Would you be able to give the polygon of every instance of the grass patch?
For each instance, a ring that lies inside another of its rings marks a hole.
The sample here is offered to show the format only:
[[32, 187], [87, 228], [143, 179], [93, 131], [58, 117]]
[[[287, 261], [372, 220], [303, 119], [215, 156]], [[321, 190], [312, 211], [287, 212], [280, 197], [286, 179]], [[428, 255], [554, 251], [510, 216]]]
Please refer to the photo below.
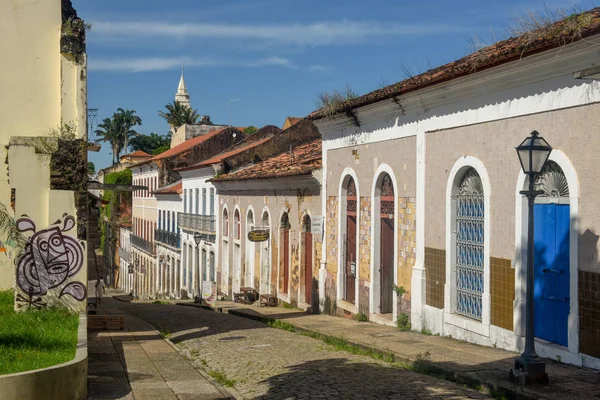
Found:
[[402, 331], [410, 331], [411, 329], [411, 324], [409, 315], [405, 313], [401, 313], [397, 318], [397, 327]]
[[228, 378], [223, 370], [209, 370], [208, 373], [213, 379], [223, 386], [228, 387], [232, 387], [236, 384], [236, 380], [230, 379]]
[[432, 331], [429, 329], [425, 327], [423, 327], [420, 332], [421, 334], [430, 336], [432, 335]]
[[366, 322], [368, 321], [368, 317], [365, 313], [361, 312], [359, 312], [353, 317], [359, 322]]
[[72, 360], [75, 356], [79, 321], [78, 316], [67, 309], [55, 308], [27, 311], [18, 313], [14, 312], [14, 291], [0, 291], [0, 375], [26, 371], [52, 366]]
[[284, 330], [291, 332], [296, 332], [295, 328], [293, 325], [283, 321], [279, 320], [271, 320], [267, 322], [270, 327], [271, 327]]
[[167, 329], [165, 330], [161, 330], [160, 333], [161, 336], [166, 339], [170, 338], [171, 334], [169, 330]]
[[169, 304], [169, 302], [161, 300], [156, 300], [152, 302], [152, 304], [156, 304], [167, 305]]

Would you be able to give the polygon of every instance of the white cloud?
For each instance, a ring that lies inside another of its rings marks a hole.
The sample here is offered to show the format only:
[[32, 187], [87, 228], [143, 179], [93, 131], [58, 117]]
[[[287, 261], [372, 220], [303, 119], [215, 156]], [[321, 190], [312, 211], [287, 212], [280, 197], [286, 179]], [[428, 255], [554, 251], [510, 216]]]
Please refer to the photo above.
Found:
[[292, 69], [298, 69], [291, 60], [280, 57], [273, 56], [267, 58], [244, 61], [233, 61], [208, 57], [204, 58], [180, 57], [150, 57], [119, 59], [89, 59], [89, 69], [93, 71], [143, 72], [148, 71], [154, 71], [172, 69], [183, 65], [190, 67], [224, 66], [241, 67], [251, 67], [277, 66]]
[[180, 39], [193, 39], [204, 38], [234, 40], [261, 41], [273, 44], [282, 44], [302, 46], [320, 46], [338, 44], [352, 44], [370, 37], [393, 36], [410, 36], [435, 34], [452, 31], [463, 31], [461, 27], [450, 25], [425, 23], [411, 24], [384, 23], [371, 21], [363, 22], [345, 20], [305, 24], [243, 25], [203, 23], [127, 22], [92, 21], [92, 27], [91, 38], [99, 38], [122, 39], [127, 37], [144, 38], [155, 38], [162, 37]]
[[310, 67], [309, 65], [308, 71], [313, 72], [329, 72], [331, 71], [331, 67], [322, 65], [311, 65]]

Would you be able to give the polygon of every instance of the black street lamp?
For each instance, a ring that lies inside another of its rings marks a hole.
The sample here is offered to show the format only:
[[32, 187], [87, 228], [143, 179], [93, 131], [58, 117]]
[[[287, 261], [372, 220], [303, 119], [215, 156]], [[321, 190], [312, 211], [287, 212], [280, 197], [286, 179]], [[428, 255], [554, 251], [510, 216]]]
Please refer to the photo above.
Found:
[[200, 244], [202, 238], [201, 234], [196, 232], [194, 235], [194, 239], [197, 246]]
[[523, 352], [515, 361], [514, 367], [511, 371], [509, 379], [513, 382], [522, 384], [539, 383], [548, 383], [548, 376], [545, 371], [545, 363], [541, 361], [535, 350], [534, 327], [534, 201], [536, 196], [544, 192], [534, 190], [535, 177], [541, 172], [549, 157], [553, 148], [541, 137], [537, 131], [533, 131], [530, 137], [526, 138], [516, 149], [524, 173], [528, 176], [529, 182], [528, 189], [519, 192], [528, 198], [528, 228], [527, 251], [525, 315], [526, 328], [525, 337], [525, 347]]

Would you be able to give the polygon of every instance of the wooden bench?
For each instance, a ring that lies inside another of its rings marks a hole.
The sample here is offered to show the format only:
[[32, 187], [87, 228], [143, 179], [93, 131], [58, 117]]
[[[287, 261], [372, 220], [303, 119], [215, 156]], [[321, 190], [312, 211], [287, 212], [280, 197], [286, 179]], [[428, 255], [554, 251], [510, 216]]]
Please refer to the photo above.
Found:
[[111, 330], [124, 330], [124, 315], [88, 315], [88, 329]]
[[263, 294], [261, 295], [260, 296], [260, 306], [264, 306], [262, 305], [274, 307], [277, 306], [277, 297], [273, 295], [267, 294]]

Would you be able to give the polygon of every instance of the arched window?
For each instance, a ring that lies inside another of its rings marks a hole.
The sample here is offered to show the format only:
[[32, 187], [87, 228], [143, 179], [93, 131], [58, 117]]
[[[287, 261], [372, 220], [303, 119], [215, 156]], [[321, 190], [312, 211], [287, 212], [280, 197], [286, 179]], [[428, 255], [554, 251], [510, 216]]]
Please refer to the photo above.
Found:
[[239, 210], [236, 209], [234, 213], [234, 239], [239, 240], [241, 236], [241, 222]]
[[270, 237], [271, 232], [269, 224], [269, 214], [267, 210], [265, 210], [262, 215], [261, 220], [261, 224], [263, 229], [269, 230], [269, 239], [260, 243], [260, 258], [261, 262], [260, 269], [260, 293], [271, 294], [271, 287], [270, 283], [271, 277], [271, 266], [270, 253], [269, 251], [271, 238]]
[[215, 253], [211, 251], [209, 255], [210, 261], [209, 260], [210, 270], [210, 277], [212, 282], [216, 282], [216, 274], [215, 257]]
[[223, 211], [223, 221], [222, 232], [223, 230], [222, 236], [224, 237], [228, 237], [229, 235], [229, 223], [228, 212], [226, 208]]
[[395, 267], [396, 263], [394, 258], [395, 254], [395, 221], [394, 217], [395, 211], [395, 199], [394, 188], [391, 176], [385, 172], [377, 176], [375, 191], [375, 195], [373, 207], [373, 215], [374, 263], [375, 267], [372, 282], [374, 290], [374, 307], [382, 314], [393, 313], [393, 291], [395, 275]]
[[482, 317], [482, 294], [484, 290], [484, 266], [485, 262], [484, 251], [485, 214], [483, 185], [480, 176], [474, 168], [468, 168], [465, 172], [455, 188], [454, 203], [455, 260], [456, 292], [456, 313], [481, 321]]
[[291, 225], [289, 219], [288, 213], [284, 212], [281, 218], [280, 225], [280, 287], [283, 293], [287, 294], [288, 290], [290, 271], [290, 259], [289, 255], [290, 247], [290, 233]]
[[248, 239], [248, 233], [253, 229], [254, 223], [254, 217], [252, 209], [249, 209], [247, 213], [246, 223], [245, 256], [245, 285], [248, 287], [255, 287], [253, 280], [254, 280], [254, 270], [255, 248], [255, 244]]
[[343, 231], [343, 270], [341, 278], [343, 282], [342, 289], [342, 297], [349, 302], [355, 302], [357, 262], [356, 256], [357, 252], [357, 227], [358, 201], [356, 184], [354, 180], [351, 176], [347, 176], [344, 187], [345, 207], [343, 211], [345, 215], [342, 216]]

